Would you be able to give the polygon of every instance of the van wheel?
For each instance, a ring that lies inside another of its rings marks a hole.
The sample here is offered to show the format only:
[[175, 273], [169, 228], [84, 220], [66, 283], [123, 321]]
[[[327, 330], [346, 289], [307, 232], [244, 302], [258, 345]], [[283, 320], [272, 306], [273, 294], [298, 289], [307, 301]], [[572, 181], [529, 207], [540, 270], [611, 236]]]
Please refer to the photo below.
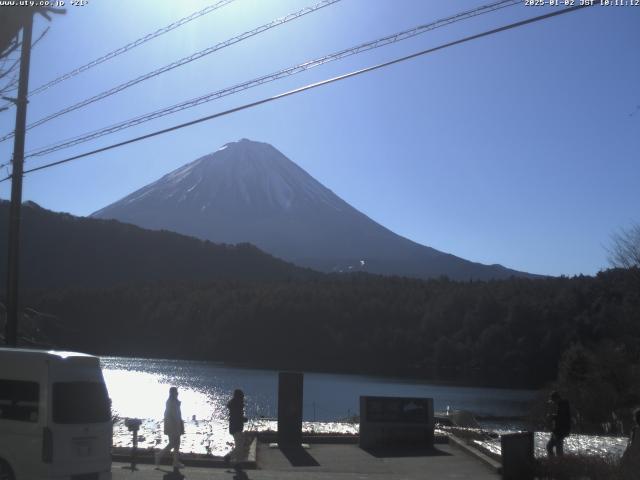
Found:
[[9, 464], [3, 460], [1, 458], [0, 460], [0, 480], [15, 480], [15, 477], [13, 472]]

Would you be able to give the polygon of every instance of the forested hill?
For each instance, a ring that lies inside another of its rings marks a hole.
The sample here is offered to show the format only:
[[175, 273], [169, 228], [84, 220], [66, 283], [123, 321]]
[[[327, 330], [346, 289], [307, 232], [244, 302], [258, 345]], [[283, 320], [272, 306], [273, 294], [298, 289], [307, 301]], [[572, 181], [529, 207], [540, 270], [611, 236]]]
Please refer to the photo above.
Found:
[[[569, 351], [570, 377], [595, 384], [613, 398], [618, 391], [628, 402], [640, 401], [640, 276], [638, 269], [605, 271], [593, 277], [526, 279], [462, 282], [443, 279], [423, 280], [362, 274], [328, 275], [301, 269], [274, 258], [249, 245], [233, 246], [217, 245], [168, 232], [153, 232], [113, 221], [82, 218], [50, 212], [31, 204], [23, 208], [22, 277], [23, 284], [21, 338], [34, 338], [57, 347], [103, 354], [225, 361], [265, 367], [384, 374], [491, 384], [537, 386], [556, 378], [559, 361]], [[0, 203], [0, 222], [7, 223], [8, 203]], [[0, 281], [6, 279], [6, 261], [0, 261]], [[6, 251], [6, 236], [0, 236], [0, 251]]]
[[[234, 246], [216, 244], [165, 231], [150, 231], [116, 221], [77, 217], [67, 214], [51, 212], [30, 202], [23, 205], [21, 231], [21, 283], [24, 288], [59, 288], [72, 286], [99, 287], [113, 286], [118, 284], [167, 280], [193, 280], [198, 281], [220, 279], [282, 280], [288, 278], [306, 278], [317, 274], [277, 259], [248, 244]], [[0, 290], [5, 291], [7, 238], [4, 227], [0, 236]], [[9, 202], [0, 201], [0, 225], [8, 225]]]
[[537, 386], [555, 378], [560, 357], [577, 343], [604, 360], [580, 375], [594, 375], [609, 383], [629, 376], [616, 365], [611, 375], [604, 367], [611, 357], [621, 366], [636, 366], [640, 357], [640, 291], [637, 274], [626, 270], [610, 270], [591, 277], [504, 280], [487, 282], [455, 282], [444, 279], [426, 281], [358, 274], [348, 276], [330, 275], [314, 279], [273, 282], [240, 282], [218, 281], [199, 286], [191, 283], [54, 291], [27, 298], [28, 306], [57, 318], [40, 323], [43, 332], [58, 346], [104, 354], [201, 359], [243, 363], [251, 366], [385, 374], [468, 381], [490, 384]]

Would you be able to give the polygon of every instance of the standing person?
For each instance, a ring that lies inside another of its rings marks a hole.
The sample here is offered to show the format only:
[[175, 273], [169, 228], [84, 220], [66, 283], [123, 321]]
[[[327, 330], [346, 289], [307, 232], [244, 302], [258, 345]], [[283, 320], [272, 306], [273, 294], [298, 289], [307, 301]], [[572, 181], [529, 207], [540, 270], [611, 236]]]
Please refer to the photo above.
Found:
[[550, 401], [556, 404], [556, 412], [553, 416], [553, 427], [551, 437], [547, 445], [547, 452], [550, 457], [554, 455], [554, 446], [555, 448], [555, 454], [559, 456], [563, 455], [563, 443], [565, 438], [569, 435], [571, 427], [571, 415], [569, 402], [565, 399], [563, 399], [557, 391], [553, 391], [550, 396]]
[[636, 475], [640, 467], [640, 408], [633, 413], [635, 424], [632, 429], [627, 447], [621, 459], [621, 465], [624, 473], [632, 474]]
[[182, 468], [185, 466], [179, 462], [179, 452], [181, 437], [184, 432], [184, 423], [182, 419], [180, 406], [181, 402], [178, 399], [178, 389], [172, 386], [169, 391], [169, 397], [166, 402], [166, 406], [164, 414], [164, 433], [169, 437], [169, 443], [160, 451], [155, 454], [155, 467], [158, 468], [162, 457], [171, 450], [173, 450], [173, 468]]
[[244, 416], [244, 394], [242, 390], [236, 389], [234, 392], [233, 396], [227, 405], [229, 412], [229, 433], [234, 437], [234, 447], [232, 451], [224, 457], [225, 462], [228, 463], [232, 460], [238, 463], [240, 451], [243, 445], [243, 435], [242, 435], [244, 424], [248, 419]]

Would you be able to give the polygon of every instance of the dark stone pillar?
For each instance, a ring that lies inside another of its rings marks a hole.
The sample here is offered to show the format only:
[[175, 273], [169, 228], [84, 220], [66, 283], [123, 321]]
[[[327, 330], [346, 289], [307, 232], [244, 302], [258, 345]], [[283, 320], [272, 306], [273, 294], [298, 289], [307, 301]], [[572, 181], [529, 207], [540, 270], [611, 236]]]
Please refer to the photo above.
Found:
[[278, 402], [278, 445], [295, 445], [300, 446], [302, 442], [302, 422], [303, 400], [303, 373], [279, 372], [279, 379]]

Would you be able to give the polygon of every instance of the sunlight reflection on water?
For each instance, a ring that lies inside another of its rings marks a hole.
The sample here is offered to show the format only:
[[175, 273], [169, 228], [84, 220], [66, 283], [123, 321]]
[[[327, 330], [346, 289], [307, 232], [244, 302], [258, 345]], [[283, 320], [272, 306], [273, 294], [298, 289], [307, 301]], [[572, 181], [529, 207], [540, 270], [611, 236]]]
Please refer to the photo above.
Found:
[[[278, 371], [237, 368], [214, 363], [171, 360], [110, 357], [102, 357], [101, 361], [114, 412], [121, 418], [114, 426], [114, 446], [131, 446], [131, 434], [124, 425], [123, 419], [129, 417], [139, 418], [143, 420], [139, 433], [139, 448], [158, 448], [166, 443], [162, 422], [169, 387], [178, 386], [186, 434], [182, 438], [182, 451], [204, 454], [223, 455], [228, 452], [232, 439], [228, 432], [226, 404], [235, 388], [241, 388], [245, 391], [246, 413], [250, 420], [245, 429], [259, 431], [276, 430], [277, 392]], [[323, 433], [357, 433], [359, 425], [343, 421], [358, 412], [359, 395], [432, 397], [437, 411], [450, 405], [487, 415], [516, 415], [525, 413], [527, 403], [533, 396], [533, 391], [507, 390], [430, 384], [426, 382], [355, 375], [338, 375], [308, 372], [305, 376], [303, 430]]]
[[[124, 424], [124, 419], [130, 417], [143, 419], [138, 435], [139, 449], [161, 448], [168, 441], [163, 432], [164, 407], [170, 386], [178, 386], [182, 415], [185, 422], [185, 433], [181, 440], [181, 451], [202, 454], [221, 456], [228, 452], [234, 441], [228, 431], [226, 403], [229, 399], [231, 388], [222, 388], [225, 382], [221, 379], [211, 378], [205, 383], [193, 377], [193, 371], [178, 362], [131, 359], [103, 358], [103, 373], [112, 402], [113, 412], [119, 419], [114, 425], [113, 445], [117, 447], [131, 447], [132, 436]], [[322, 433], [357, 433], [357, 427], [350, 423], [332, 422], [303, 422], [303, 431]], [[277, 430], [277, 421], [263, 418], [251, 418], [246, 426], [246, 430], [260, 431]], [[261, 410], [255, 399], [247, 396], [247, 406], [254, 414]], [[262, 411], [269, 412], [270, 408], [263, 406]]]
[[[104, 369], [103, 373], [113, 405], [114, 413], [121, 417], [134, 417], [139, 418], [162, 419], [169, 388], [174, 385], [169, 379], [155, 374], [135, 371]], [[216, 412], [222, 413], [223, 399], [214, 392], [203, 393], [189, 387], [179, 386], [179, 396], [183, 418], [190, 419], [195, 415], [198, 420], [210, 417]]]
[[105, 361], [103, 373], [113, 405], [113, 411], [120, 419], [114, 425], [114, 446], [126, 447], [131, 445], [132, 436], [125, 426], [123, 419], [129, 417], [144, 419], [139, 431], [139, 449], [163, 447], [167, 440], [163, 433], [164, 406], [171, 386], [178, 385], [182, 414], [185, 421], [185, 434], [182, 438], [181, 451], [203, 454], [224, 455], [228, 450], [233, 438], [227, 432], [225, 400], [221, 392], [213, 388], [203, 391], [190, 387], [177, 375], [171, 376], [137, 370], [135, 364], [131, 365], [132, 369], [109, 368], [109, 366], [123, 366], [116, 362]]

